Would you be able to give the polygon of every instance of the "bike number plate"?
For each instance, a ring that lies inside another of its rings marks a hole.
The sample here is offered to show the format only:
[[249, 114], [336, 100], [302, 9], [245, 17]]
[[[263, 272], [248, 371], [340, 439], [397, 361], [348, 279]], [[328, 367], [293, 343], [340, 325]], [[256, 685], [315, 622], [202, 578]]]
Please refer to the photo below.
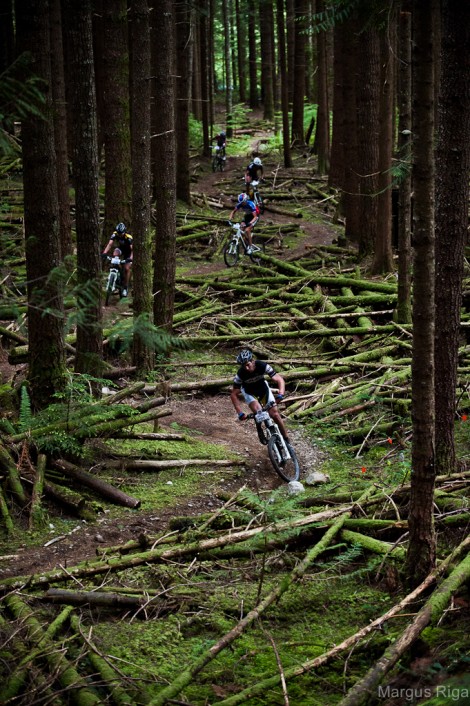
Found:
[[255, 418], [256, 422], [260, 423], [269, 419], [270, 416], [268, 412], [264, 411], [260, 411], [255, 414]]

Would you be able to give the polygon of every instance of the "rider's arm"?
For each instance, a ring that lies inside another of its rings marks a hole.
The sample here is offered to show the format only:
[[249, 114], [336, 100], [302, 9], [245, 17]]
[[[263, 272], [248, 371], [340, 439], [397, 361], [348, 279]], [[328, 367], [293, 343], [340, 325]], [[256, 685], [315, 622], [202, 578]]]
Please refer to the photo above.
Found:
[[112, 240], [111, 238], [102, 252], [102, 254], [107, 254], [111, 248], [114, 244], [113, 238]]
[[285, 382], [283, 378], [280, 374], [277, 373], [270, 378], [273, 380], [276, 384], [277, 382], [278, 390], [278, 394], [284, 396], [285, 392]]
[[240, 389], [241, 388], [233, 387], [231, 391], [230, 396], [232, 403], [238, 415], [242, 412], [242, 409], [240, 405], [239, 398]]

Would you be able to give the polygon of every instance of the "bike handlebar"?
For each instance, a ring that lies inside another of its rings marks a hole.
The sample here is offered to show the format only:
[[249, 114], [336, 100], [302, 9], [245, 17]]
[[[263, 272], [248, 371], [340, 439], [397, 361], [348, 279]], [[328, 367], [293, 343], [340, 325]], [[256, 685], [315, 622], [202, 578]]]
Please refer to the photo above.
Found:
[[[273, 407], [276, 403], [275, 401], [271, 401], [262, 407], [261, 411], [267, 411]], [[254, 419], [257, 413], [259, 412], [253, 412], [247, 415], [246, 414], [246, 419]]]

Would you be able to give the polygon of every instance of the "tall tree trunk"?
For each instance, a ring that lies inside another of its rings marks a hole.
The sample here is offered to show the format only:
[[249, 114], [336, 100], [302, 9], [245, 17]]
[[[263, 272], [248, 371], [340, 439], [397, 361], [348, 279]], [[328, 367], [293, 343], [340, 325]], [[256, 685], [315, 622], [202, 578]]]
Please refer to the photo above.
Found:
[[249, 2], [248, 7], [248, 39], [249, 61], [249, 79], [250, 83], [249, 98], [249, 105], [251, 109], [257, 108], [259, 104], [257, 75], [258, 77], [257, 62], [256, 35], [255, 30], [257, 19], [257, 7], [254, 2]]
[[52, 0], [51, 7], [51, 57], [52, 91], [54, 103], [54, 137], [56, 157], [56, 166], [58, 186], [57, 186], [59, 206], [59, 228], [61, 248], [61, 258], [72, 254], [71, 220], [70, 209], [68, 162], [67, 135], [67, 119], [64, 70], [64, 57], [62, 33], [62, 16], [60, 0]]
[[176, 251], [176, 156], [175, 133], [175, 114], [174, 110], [175, 98], [174, 78], [175, 70], [175, 49], [174, 22], [172, 12], [173, 4], [172, 0], [160, 0], [154, 8], [154, 27], [158, 29], [158, 41], [154, 42], [155, 110], [155, 118], [156, 134], [154, 135], [156, 160], [154, 167], [156, 231], [156, 240], [154, 270], [154, 323], [168, 331], [172, 330], [175, 289]]
[[189, 163], [189, 103], [191, 82], [190, 77], [190, 55], [192, 43], [191, 38], [191, 12], [189, 0], [181, 0], [175, 7], [176, 29], [176, 72], [177, 76], [176, 83], [176, 147], [177, 153], [176, 192], [177, 198], [189, 205], [191, 201], [190, 192]]
[[357, 90], [357, 110], [358, 118], [357, 123], [359, 190], [360, 194], [359, 203], [359, 221], [361, 225], [359, 233], [359, 256], [368, 257], [372, 255], [374, 251], [377, 229], [378, 197], [379, 121], [380, 68], [379, 51], [379, 39], [377, 27], [371, 26], [366, 26], [361, 33], [361, 48], [363, 71], [357, 77], [358, 81]]
[[273, 81], [274, 71], [274, 66], [272, 60], [273, 49], [272, 44], [272, 35], [273, 13], [272, 0], [262, 0], [260, 7], [260, 12], [263, 19], [260, 27], [261, 49], [261, 68], [263, 104], [264, 109], [263, 114], [264, 119], [270, 121], [274, 121], [274, 85]]
[[330, 160], [329, 183], [329, 187], [344, 188], [344, 136], [345, 132], [344, 121], [345, 114], [343, 97], [344, 91], [344, 84], [345, 61], [342, 59], [345, 53], [343, 49], [345, 42], [345, 34], [346, 30], [344, 25], [339, 24], [334, 26], [333, 33], [333, 41], [334, 45], [333, 60], [333, 103], [332, 136]]
[[288, 110], [288, 88], [287, 73], [286, 50], [284, 15], [284, 0], [277, 0], [277, 16], [278, 38], [279, 63], [280, 69], [281, 91], [282, 120], [283, 128], [283, 142], [284, 166], [289, 169], [292, 165], [292, 161], [290, 145], [289, 115]]
[[343, 59], [347, 59], [348, 67], [347, 71], [343, 71], [343, 112], [344, 118], [343, 122], [344, 138], [344, 176], [342, 200], [346, 222], [345, 231], [346, 240], [357, 242], [359, 238], [359, 234], [361, 227], [359, 220], [359, 196], [357, 129], [357, 117], [356, 94], [358, 63], [358, 23], [355, 13], [348, 21], [348, 26], [343, 37]]
[[225, 94], [226, 116], [226, 134], [228, 139], [233, 136], [232, 114], [233, 94], [232, 60], [230, 40], [231, 24], [231, 18], [228, 4], [228, 0], [223, 0], [224, 45], [225, 73]]
[[412, 585], [418, 584], [434, 567], [436, 555], [436, 542], [433, 521], [433, 498], [435, 475], [434, 335], [434, 166], [433, 153], [434, 121], [433, 48], [432, 17], [428, 9], [418, 0], [413, 0], [413, 43], [412, 47], [413, 111], [413, 184], [414, 196], [413, 229], [414, 259], [412, 385], [412, 420], [413, 424], [412, 465], [409, 516], [409, 544], [407, 556], [407, 573], [409, 581]]
[[398, 70], [398, 104], [399, 116], [398, 139], [398, 155], [402, 168], [402, 174], [399, 185], [398, 216], [398, 295], [396, 317], [398, 323], [411, 323], [411, 156], [411, 12], [402, 10], [399, 17], [399, 47]]
[[54, 395], [65, 387], [64, 318], [62, 284], [57, 276], [50, 276], [52, 271], [60, 265], [59, 220], [53, 123], [50, 117], [52, 109], [50, 51], [49, 3], [44, 0], [17, 0], [15, 13], [18, 43], [18, 53], [30, 52], [32, 73], [44, 81], [45, 105], [37, 106], [45, 117], [32, 115], [23, 120], [21, 128], [24, 194], [24, 221], [26, 260], [26, 270], [28, 285], [28, 341], [29, 360], [28, 379], [30, 387], [32, 406], [36, 409], [45, 408], [53, 399]]
[[470, 5], [456, 0], [442, 0], [442, 33], [441, 74], [436, 159], [436, 320], [435, 347], [436, 461], [436, 475], [454, 473], [455, 465], [454, 427], [456, 402], [455, 398], [460, 327], [460, 316], [465, 244], [467, 235], [470, 167]]
[[380, 80], [379, 144], [378, 215], [375, 254], [372, 270], [373, 273], [385, 273], [393, 270], [392, 237], [392, 181], [391, 172], [392, 164], [394, 113], [393, 106], [394, 86], [395, 24], [394, 13], [390, 11], [386, 31], [381, 33], [381, 49], [380, 53], [382, 70]]
[[[316, 125], [315, 144], [318, 165], [317, 171], [320, 176], [328, 173], [329, 167], [329, 152], [330, 144], [329, 135], [330, 131], [329, 120], [328, 89], [328, 70], [326, 44], [327, 35], [326, 31], [320, 31], [317, 35], [317, 62], [318, 66], [317, 77], [318, 108]], [[324, 12], [324, 4], [323, 0], [317, 0], [317, 12]]]
[[292, 117], [292, 142], [301, 146], [305, 145], [304, 126], [303, 127], [304, 113], [305, 81], [305, 43], [306, 39], [305, 35], [306, 25], [307, 0], [295, 0], [295, 13], [296, 17], [295, 26], [295, 55], [294, 78], [294, 87]]
[[73, 0], [63, 0], [68, 52], [69, 80], [69, 97], [72, 120], [72, 161], [75, 186], [76, 226], [77, 247], [78, 311], [75, 371], [101, 377], [102, 365], [101, 261], [100, 256], [98, 173], [99, 169], [97, 136], [95, 83], [92, 32], [92, 3], [88, 0], [78, 3]]
[[203, 140], [203, 155], [210, 158], [210, 137], [209, 132], [211, 124], [210, 105], [210, 95], [211, 97], [210, 80], [211, 73], [209, 48], [210, 36], [210, 25], [209, 4], [208, 0], [199, 0], [199, 7], [200, 39], [199, 46], [200, 52], [201, 84], [201, 99], [202, 103], [201, 108]]
[[246, 45], [245, 24], [244, 20], [246, 16], [246, 0], [236, 0], [236, 11], [235, 16], [237, 35], [237, 55], [238, 67], [239, 89], [239, 100], [242, 104], [246, 102]]
[[286, 21], [287, 43], [287, 64], [288, 90], [289, 106], [293, 106], [294, 96], [295, 59], [295, 19], [296, 15], [295, 6], [295, 0], [286, 0]]
[[104, 231], [106, 243], [117, 222], [124, 222], [128, 227], [131, 220], [131, 200], [132, 196], [131, 183], [130, 129], [129, 108], [129, 60], [127, 14], [127, 0], [107, 0], [103, 4], [103, 36], [102, 75], [103, 83], [100, 87], [104, 92], [102, 123], [105, 153], [105, 204]]
[[133, 309], [135, 324], [133, 343], [133, 363], [142, 377], [152, 369], [154, 360], [151, 347], [147, 343], [145, 333], [140, 324], [153, 319], [153, 307], [152, 286], [153, 264], [150, 255], [152, 251], [152, 239], [150, 231], [151, 202], [150, 123], [151, 82], [150, 15], [148, 0], [133, 0], [130, 10], [130, 34], [131, 54], [130, 77], [131, 109], [131, 161], [132, 167], [133, 256], [134, 280], [133, 291]]

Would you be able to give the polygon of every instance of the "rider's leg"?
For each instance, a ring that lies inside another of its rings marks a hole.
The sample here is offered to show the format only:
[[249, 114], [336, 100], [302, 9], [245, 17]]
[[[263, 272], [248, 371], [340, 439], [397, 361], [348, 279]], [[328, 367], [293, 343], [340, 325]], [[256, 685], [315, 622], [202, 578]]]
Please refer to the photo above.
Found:
[[123, 266], [123, 287], [128, 290], [129, 286], [130, 274], [131, 264], [126, 262]]
[[277, 406], [273, 406], [269, 411], [269, 413], [272, 418], [278, 425], [282, 435], [285, 441], [289, 443], [289, 439], [287, 430], [283, 420], [282, 419]]

